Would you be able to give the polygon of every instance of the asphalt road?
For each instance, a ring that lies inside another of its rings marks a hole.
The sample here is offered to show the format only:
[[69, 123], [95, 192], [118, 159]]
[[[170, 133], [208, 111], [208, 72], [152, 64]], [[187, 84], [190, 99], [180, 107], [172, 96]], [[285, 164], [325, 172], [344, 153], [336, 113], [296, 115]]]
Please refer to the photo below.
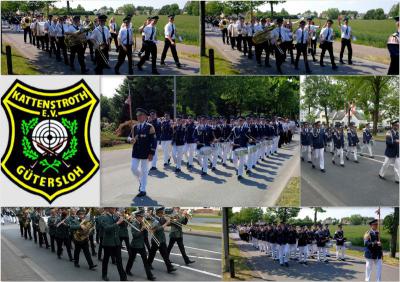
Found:
[[225, 168], [218, 164], [216, 172], [208, 171], [208, 176], [202, 178], [200, 166], [196, 163], [191, 171], [187, 170], [186, 165], [182, 165], [182, 173], [175, 174], [173, 165], [164, 170], [161, 158], [161, 149], [159, 152], [158, 171], [149, 173], [146, 197], [134, 198], [138, 192], [139, 183], [133, 176], [130, 169], [131, 155], [131, 149], [103, 151], [101, 155], [101, 177], [102, 182], [101, 193], [101, 204], [109, 206], [155, 206], [159, 205], [174, 206], [241, 206], [245, 203], [249, 206], [263, 206], [274, 205], [281, 192], [286, 185], [291, 176], [299, 176], [299, 154], [298, 135], [294, 135], [294, 141], [285, 148], [279, 149], [279, 155], [271, 157], [268, 161], [260, 163], [250, 176], [245, 176], [242, 180], [238, 181], [232, 164], [230, 162]]
[[[56, 254], [52, 253], [48, 250], [41, 248], [32, 241], [21, 238], [19, 232], [19, 227], [16, 225], [7, 225], [2, 227], [1, 233], [2, 237], [1, 267], [2, 271], [1, 276], [1, 280], [11, 280], [18, 281], [25, 280], [86, 281], [101, 280], [101, 263], [93, 256], [94, 262], [99, 265], [95, 271], [89, 271], [85, 258], [81, 252], [80, 259], [80, 268], [75, 268], [72, 262], [69, 262], [65, 251], [61, 261], [57, 259]], [[152, 274], [160, 281], [200, 281], [221, 280], [221, 239], [189, 235], [184, 235], [184, 242], [188, 256], [196, 262], [186, 267], [176, 245], [173, 249], [170, 258], [178, 270], [172, 274], [168, 274], [165, 265], [158, 253], [153, 264], [154, 269]], [[147, 280], [140, 257], [137, 257], [132, 269], [133, 277], [128, 276], [128, 280]], [[120, 280], [116, 267], [110, 263], [108, 270], [108, 275], [111, 281]], [[122, 250], [123, 266], [127, 263], [128, 255], [126, 250]]]
[[[76, 75], [80, 74], [80, 67], [76, 56], [75, 61], [75, 67], [76, 71], [71, 71], [69, 66], [65, 66], [63, 62], [58, 63], [55, 59], [55, 54], [51, 59], [47, 52], [38, 49], [33, 45], [24, 43], [23, 38], [23, 32], [17, 33], [4, 28], [2, 31], [2, 36], [5, 41], [11, 43], [12, 47], [18, 50], [20, 54], [28, 58], [30, 62], [44, 74], [61, 74]], [[167, 53], [167, 57], [165, 61], [166, 65], [164, 66], [160, 66], [160, 59], [162, 50], [164, 43], [160, 41], [158, 44], [157, 67], [160, 74], [165, 75], [191, 75], [200, 73], [199, 48], [196, 46], [186, 45], [178, 43], [177, 45], [178, 57], [181, 53], [180, 52], [186, 53], [186, 54], [189, 59], [180, 57], [180, 61], [182, 65], [181, 69], [176, 68], [175, 64], [170, 51]], [[111, 69], [105, 69], [103, 74], [114, 75], [114, 66], [116, 65], [118, 53], [115, 50], [114, 44], [112, 44], [112, 51], [109, 52]], [[135, 66], [133, 69], [135, 75], [151, 75], [151, 62], [147, 61], [143, 67], [143, 71], [139, 71]], [[89, 70], [88, 74], [95, 74], [94, 71], [95, 66], [90, 58], [89, 48], [86, 48], [85, 61], [86, 65]], [[120, 71], [121, 74], [128, 74], [128, 66], [127, 59], [125, 59], [125, 63], [121, 66]], [[133, 55], [133, 64], [136, 65], [139, 61], [139, 56]], [[141, 49], [141, 42], [138, 42], [137, 50]], [[193, 58], [189, 58], [192, 53]]]
[[[320, 67], [319, 61], [321, 49], [317, 48], [317, 52], [316, 56], [317, 62], [313, 62], [310, 54], [308, 57], [309, 65], [313, 75], [345, 75], [387, 75], [388, 65], [374, 62], [359, 58], [357, 58], [357, 50], [353, 48], [353, 65], [343, 64], [342, 66], [339, 62], [339, 54], [334, 52], [335, 59], [338, 69], [336, 70], [332, 70], [328, 53], [326, 54], [324, 59], [325, 67]], [[248, 59], [243, 53], [236, 50], [232, 50], [231, 46], [226, 44], [224, 45], [222, 41], [220, 32], [211, 31], [209, 28], [206, 32], [206, 43], [209, 48], [213, 48], [219, 52], [226, 60], [232, 63], [234, 69], [238, 70], [241, 75], [245, 75], [258, 74], [256, 75], [270, 74], [274, 75], [279, 74], [276, 69], [275, 64], [275, 58], [270, 55], [270, 63], [272, 67], [268, 68], [263, 66], [259, 67], [257, 66], [253, 47], [253, 59]], [[290, 64], [290, 56], [288, 56], [285, 63], [282, 66], [282, 70], [285, 75], [295, 75], [306, 74], [303, 60], [300, 57], [299, 66], [299, 70], [295, 70], [293, 65]], [[264, 64], [265, 53], [262, 54], [262, 64]], [[294, 56], [296, 56], [296, 51], [294, 51]], [[345, 53], [345, 58], [347, 58], [347, 53]], [[217, 68], [215, 72], [219, 72]]]
[[[241, 251], [241, 255], [247, 257], [248, 264], [254, 272], [256, 276], [263, 280], [272, 281], [297, 281], [301, 280], [308, 281], [364, 281], [365, 277], [365, 261], [355, 257], [346, 257], [346, 261], [342, 262], [335, 260], [335, 256], [331, 251], [331, 256], [328, 264], [318, 262], [314, 259], [310, 259], [307, 265], [302, 265], [294, 261], [289, 261], [289, 267], [281, 267], [278, 262], [274, 261], [269, 257], [257, 250], [249, 243], [239, 240], [237, 233], [231, 233], [230, 236], [235, 239]], [[399, 273], [398, 268], [383, 264], [382, 271], [382, 281], [399, 281]], [[372, 273], [371, 280], [375, 282], [375, 269]]]
[[345, 161], [345, 168], [338, 165], [339, 162], [337, 158], [336, 165], [332, 164], [331, 159], [332, 157], [330, 153], [325, 153], [325, 167], [326, 173], [322, 173], [318, 168], [312, 169], [311, 164], [304, 162], [301, 163], [301, 173], [302, 177], [301, 188], [301, 206], [395, 206], [399, 205], [399, 185], [394, 182], [394, 175], [393, 166], [390, 166], [385, 175], [386, 180], [383, 180], [378, 177], [378, 173], [382, 165], [384, 158], [385, 142], [375, 142], [373, 153], [376, 155], [374, 159], [359, 156], [359, 163], [354, 163], [350, 157], [350, 161]]

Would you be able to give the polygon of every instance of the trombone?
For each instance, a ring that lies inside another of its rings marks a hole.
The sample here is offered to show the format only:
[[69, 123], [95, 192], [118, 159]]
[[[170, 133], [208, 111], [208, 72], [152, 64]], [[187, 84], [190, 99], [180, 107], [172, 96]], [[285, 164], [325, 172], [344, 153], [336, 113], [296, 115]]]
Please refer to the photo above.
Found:
[[[100, 55], [102, 59], [105, 63], [107, 67], [110, 67], [109, 61], [103, 52], [101, 48], [102, 44], [103, 45], [100, 41], [96, 39], [92, 39], [95, 43], [95, 50], [97, 50]], [[103, 43], [105, 44], [107, 43]]]
[[159, 241], [156, 237], [152, 229], [152, 226], [150, 222], [145, 218], [143, 218], [143, 223], [145, 227], [150, 235], [151, 239], [155, 242], [158, 247], [160, 246], [160, 242]]

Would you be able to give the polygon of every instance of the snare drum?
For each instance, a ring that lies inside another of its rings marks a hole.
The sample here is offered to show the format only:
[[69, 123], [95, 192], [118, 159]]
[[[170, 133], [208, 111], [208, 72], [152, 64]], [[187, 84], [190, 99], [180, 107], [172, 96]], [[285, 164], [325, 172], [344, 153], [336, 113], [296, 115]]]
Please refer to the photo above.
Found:
[[207, 147], [205, 146], [201, 148], [200, 147], [199, 154], [199, 155], [203, 156], [207, 156], [211, 155], [212, 151], [212, 148], [207, 146]]
[[248, 149], [246, 148], [239, 148], [234, 150], [234, 154], [236, 157], [240, 157], [244, 156], [248, 154]]

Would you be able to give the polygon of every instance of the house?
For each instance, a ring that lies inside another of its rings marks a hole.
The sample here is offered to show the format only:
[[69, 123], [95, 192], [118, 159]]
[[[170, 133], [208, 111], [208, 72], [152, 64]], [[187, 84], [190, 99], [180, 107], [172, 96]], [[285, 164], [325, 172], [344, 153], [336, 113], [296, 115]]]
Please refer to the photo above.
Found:
[[[329, 114], [329, 120], [331, 124], [340, 123], [347, 125], [348, 125], [348, 117], [347, 113], [343, 110], [339, 110], [341, 111], [334, 111]], [[353, 111], [350, 118], [350, 122], [354, 122], [356, 127], [359, 127], [360, 124], [365, 124], [369, 122], [365, 118], [364, 114], [358, 111]]]

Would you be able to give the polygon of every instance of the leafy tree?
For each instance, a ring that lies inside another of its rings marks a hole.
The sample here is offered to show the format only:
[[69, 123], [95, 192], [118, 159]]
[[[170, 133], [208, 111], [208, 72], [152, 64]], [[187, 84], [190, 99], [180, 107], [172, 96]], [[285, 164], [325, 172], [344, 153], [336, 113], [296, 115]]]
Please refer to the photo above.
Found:
[[22, 3], [23, 2], [15, 1], [1, 1], [1, 11], [3, 15], [8, 14], [14, 13], [18, 10], [19, 10]]
[[327, 211], [325, 210], [321, 207], [312, 207], [312, 208], [314, 211], [314, 224], [318, 223], [317, 222], [318, 213], [324, 213]]
[[367, 11], [364, 17], [364, 19], [368, 19], [381, 20], [386, 18], [384, 11], [382, 8], [377, 8], [379, 9], [372, 9]]
[[268, 208], [267, 211], [272, 213], [275, 214], [276, 218], [282, 223], [284, 223], [288, 222], [288, 220], [292, 218], [297, 217], [298, 213], [300, 212], [300, 208], [293, 208], [285, 207], [281, 207], [279, 208]]
[[199, 16], [199, 2], [197, 1], [187, 1], [185, 5], [183, 10], [189, 15], [198, 16]]
[[399, 225], [399, 207], [395, 207], [393, 213], [385, 217], [383, 221], [383, 225], [384, 229], [388, 231], [388, 232], [391, 236], [390, 245], [390, 256], [393, 258], [397, 257], [396, 256], [397, 242], [397, 237]]
[[166, 5], [162, 6], [160, 10], [159, 9], [159, 14], [162, 15], [167, 15], [171, 14], [178, 15], [180, 14], [180, 9], [178, 4], [172, 4], [170, 5]]
[[388, 15], [393, 18], [397, 16], [399, 16], [400, 12], [400, 6], [399, 8], [400, 3], [396, 3], [398, 4], [394, 4], [390, 10]]
[[331, 8], [327, 9], [327, 10], [322, 13], [324, 13], [328, 16], [327, 17], [334, 20], [335, 19], [337, 19], [340, 14], [339, 9], [337, 8]]
[[134, 15], [135, 11], [135, 8], [133, 4], [124, 4], [124, 5], [117, 9], [117, 10], [122, 11], [124, 15]]
[[270, 12], [271, 18], [274, 17], [274, 5], [278, 5], [280, 3], [284, 3], [287, 1], [264, 1], [269, 4], [270, 4]]
[[350, 223], [353, 225], [359, 225], [363, 224], [363, 217], [360, 215], [358, 214], [354, 214], [356, 215], [351, 215], [349, 218]]
[[[213, 1], [208, 1], [205, 6], [206, 14], [210, 16], [219, 16], [223, 11], [224, 13], [224, 8], [226, 7], [223, 2]], [[227, 12], [228, 15], [229, 13], [229, 11], [225, 11]]]

